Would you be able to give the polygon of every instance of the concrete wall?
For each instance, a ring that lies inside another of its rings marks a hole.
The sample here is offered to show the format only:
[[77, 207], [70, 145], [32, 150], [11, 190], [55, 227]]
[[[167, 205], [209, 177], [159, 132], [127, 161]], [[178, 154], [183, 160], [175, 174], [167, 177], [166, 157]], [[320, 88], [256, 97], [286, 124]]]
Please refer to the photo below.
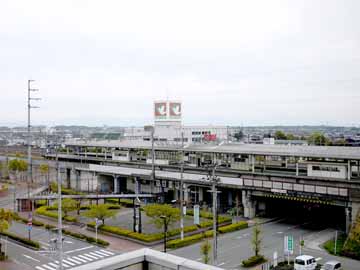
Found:
[[[342, 164], [337, 165], [322, 163], [317, 164], [315, 163], [309, 163], [311, 164], [307, 164], [307, 172], [308, 176], [320, 177], [329, 178], [343, 179], [347, 179], [347, 165], [340, 165]], [[319, 168], [320, 170], [315, 169], [315, 168]]]

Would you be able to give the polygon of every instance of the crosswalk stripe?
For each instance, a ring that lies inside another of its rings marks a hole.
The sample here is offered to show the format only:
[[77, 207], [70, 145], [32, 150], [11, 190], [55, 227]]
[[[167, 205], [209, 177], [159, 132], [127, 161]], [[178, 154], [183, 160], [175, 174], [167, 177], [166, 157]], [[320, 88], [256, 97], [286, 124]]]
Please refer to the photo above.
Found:
[[34, 267], [39, 270], [45, 270], [45, 269], [39, 266]]
[[106, 256], [98, 254], [91, 252], [89, 252], [89, 254], [95, 256], [96, 257], [103, 258]]
[[68, 258], [66, 259], [77, 264], [82, 264], [82, 263], [72, 258]]
[[93, 256], [89, 254], [83, 254], [83, 255], [93, 259], [96, 259], [97, 261], [98, 257]]
[[71, 266], [75, 266], [76, 264], [64, 259], [63, 258], [63, 262], [65, 262], [65, 263], [70, 265]]
[[83, 255], [78, 255], [78, 257], [83, 258], [85, 260], [89, 261], [93, 261], [93, 259], [86, 257]]
[[48, 263], [49, 265], [54, 267], [57, 268], [58, 266], [56, 264], [52, 263]]
[[96, 253], [104, 256], [112, 256], [108, 254], [100, 251], [95, 251], [92, 253]]
[[71, 258], [75, 258], [73, 259], [78, 260], [84, 263], [87, 263], [87, 261], [78, 257], [79, 256], [74, 256]]
[[51, 267], [45, 264], [41, 266], [44, 267], [50, 270], [56, 270], [56, 268]]
[[[70, 266], [66, 264], [64, 262], [62, 263], [63, 267], [67, 268], [70, 267]], [[55, 263], [58, 264], [59, 264], [59, 261], [56, 260]]]
[[110, 255], [114, 255], [115, 254], [111, 252], [103, 249], [101, 251]]

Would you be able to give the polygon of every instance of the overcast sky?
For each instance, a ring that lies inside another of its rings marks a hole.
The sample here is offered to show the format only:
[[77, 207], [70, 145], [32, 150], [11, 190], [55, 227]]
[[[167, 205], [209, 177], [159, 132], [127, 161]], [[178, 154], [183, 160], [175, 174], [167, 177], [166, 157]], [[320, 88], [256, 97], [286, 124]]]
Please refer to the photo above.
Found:
[[150, 124], [152, 120], [153, 101], [157, 99], [177, 99], [183, 102], [183, 124], [264, 125], [278, 124], [282, 125], [313, 124], [348, 125], [359, 126], [360, 112], [360, 1], [341, 0], [305, 1], [282, 0], [246, 1], [168, 1], [135, 1], [98, 1], [0, 0], [0, 125], [15, 125], [26, 124], [27, 78], [36, 80], [33, 86], [40, 89], [38, 96], [42, 98], [33, 114], [34, 124], [136, 125]]

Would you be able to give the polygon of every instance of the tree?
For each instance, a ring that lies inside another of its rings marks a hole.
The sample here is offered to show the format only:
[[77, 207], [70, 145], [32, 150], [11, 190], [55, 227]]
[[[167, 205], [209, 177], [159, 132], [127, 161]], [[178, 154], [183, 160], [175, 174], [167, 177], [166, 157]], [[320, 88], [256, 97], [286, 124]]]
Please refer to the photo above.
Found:
[[108, 205], [100, 204], [99, 205], [95, 205], [91, 206], [91, 208], [83, 213], [81, 214], [84, 216], [90, 218], [96, 218], [100, 220], [102, 220], [103, 226], [105, 223], [105, 219], [110, 218], [115, 216], [117, 212], [114, 210], [110, 210]]
[[8, 169], [13, 172], [15, 173], [16, 180], [18, 177], [19, 172], [23, 172], [27, 170], [28, 169], [28, 165], [26, 161], [19, 159], [13, 159], [9, 161], [8, 165]]
[[201, 254], [203, 255], [203, 261], [206, 265], [210, 261], [210, 257], [211, 245], [209, 241], [207, 239], [200, 247]]
[[[62, 199], [62, 204], [61, 208], [63, 213], [63, 218], [67, 216], [69, 212], [73, 211], [77, 209], [77, 204], [76, 200], [68, 198], [64, 198], [66, 199]], [[58, 202], [56, 202], [55, 207], [58, 207]]]
[[[0, 233], [4, 232], [9, 229], [11, 223], [13, 218], [13, 214], [10, 210], [6, 210], [2, 208], [0, 210]], [[1, 252], [1, 247], [2, 249], [1, 241], [0, 243], [0, 254]]]
[[282, 131], [278, 130], [277, 132], [276, 130], [274, 137], [276, 138], [274, 139], [281, 140], [286, 140], [287, 138], [286, 134]]
[[320, 132], [315, 132], [311, 134], [308, 139], [308, 143], [311, 145], [328, 145], [332, 142]]
[[253, 229], [253, 233], [251, 243], [252, 243], [254, 252], [256, 257], [259, 256], [261, 249], [262, 240], [261, 235], [261, 229], [258, 223], [255, 223], [255, 225]]
[[145, 214], [149, 217], [150, 217], [152, 222], [155, 226], [159, 228], [163, 228], [164, 226], [168, 227], [180, 219], [180, 210], [177, 208], [175, 208], [168, 204], [151, 204], [144, 207]]

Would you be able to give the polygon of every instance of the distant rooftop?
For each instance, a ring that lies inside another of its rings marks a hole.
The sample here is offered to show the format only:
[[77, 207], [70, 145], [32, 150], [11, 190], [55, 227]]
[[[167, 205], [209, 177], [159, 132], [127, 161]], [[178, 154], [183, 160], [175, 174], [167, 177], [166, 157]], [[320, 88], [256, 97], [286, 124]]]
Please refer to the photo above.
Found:
[[[360, 147], [328, 146], [287, 145], [275, 145], [253, 144], [227, 143], [218, 145], [210, 144], [195, 144], [185, 145], [184, 149], [188, 152], [228, 153], [235, 154], [248, 154], [274, 156], [286, 156], [303, 157], [326, 158], [347, 159], [360, 160]], [[151, 149], [151, 141], [126, 140], [128, 141], [100, 141], [82, 142], [78, 141], [65, 143], [66, 146], [98, 147], [102, 147], [128, 149]], [[159, 150], [178, 151], [183, 150], [179, 144], [175, 145], [162, 145], [156, 144], [154, 149]]]

